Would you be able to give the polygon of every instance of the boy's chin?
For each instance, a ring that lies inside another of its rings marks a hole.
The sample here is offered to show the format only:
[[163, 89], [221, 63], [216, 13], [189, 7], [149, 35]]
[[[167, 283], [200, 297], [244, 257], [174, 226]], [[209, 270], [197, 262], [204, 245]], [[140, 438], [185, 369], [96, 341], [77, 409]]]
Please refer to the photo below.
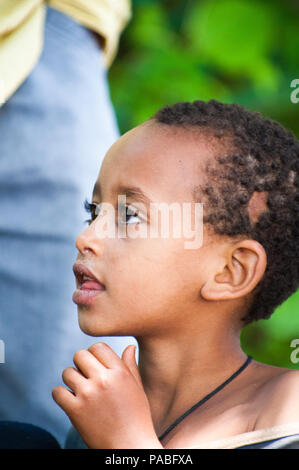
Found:
[[128, 334], [120, 331], [110, 326], [110, 327], [103, 325], [99, 325], [95, 326], [93, 321], [89, 318], [85, 318], [87, 317], [79, 314], [78, 319], [79, 326], [81, 330], [81, 331], [87, 335], [95, 337], [108, 336], [128, 336]]
[[95, 329], [92, 321], [90, 321], [84, 312], [81, 312], [79, 307], [78, 312], [78, 321], [79, 327], [83, 333], [84, 333], [90, 336], [100, 336]]
[[78, 320], [79, 326], [82, 332], [90, 336], [96, 337], [101, 336], [106, 336], [102, 331], [98, 331], [91, 323], [93, 323], [85, 320], [87, 319], [81, 318], [80, 319], [80, 314]]
[[100, 334], [97, 333], [88, 328], [84, 327], [82, 327], [79, 323], [79, 326], [82, 332], [89, 336], [97, 337], [101, 336], [105, 336], [104, 335]]

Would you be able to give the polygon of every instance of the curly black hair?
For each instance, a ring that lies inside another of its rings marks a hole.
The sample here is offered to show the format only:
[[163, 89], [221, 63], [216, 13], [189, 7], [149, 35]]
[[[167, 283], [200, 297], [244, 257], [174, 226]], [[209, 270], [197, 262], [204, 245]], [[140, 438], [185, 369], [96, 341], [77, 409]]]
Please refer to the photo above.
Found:
[[[196, 130], [219, 140], [221, 152], [215, 156], [214, 163], [206, 166], [207, 183], [200, 190], [200, 194], [207, 203], [208, 208], [203, 220], [210, 225], [215, 233], [232, 237], [244, 236], [256, 240], [264, 247], [267, 257], [267, 266], [263, 277], [252, 292], [253, 301], [242, 319], [245, 325], [257, 320], [269, 318], [274, 309], [299, 288], [299, 222], [298, 218], [299, 200], [298, 188], [299, 184], [299, 142], [292, 133], [284, 128], [277, 122], [263, 117], [260, 113], [251, 112], [236, 104], [226, 104], [213, 100], [206, 102], [198, 100], [193, 102], [176, 103], [158, 110], [152, 119], [161, 124]], [[248, 206], [254, 200], [253, 209], [251, 214]]]

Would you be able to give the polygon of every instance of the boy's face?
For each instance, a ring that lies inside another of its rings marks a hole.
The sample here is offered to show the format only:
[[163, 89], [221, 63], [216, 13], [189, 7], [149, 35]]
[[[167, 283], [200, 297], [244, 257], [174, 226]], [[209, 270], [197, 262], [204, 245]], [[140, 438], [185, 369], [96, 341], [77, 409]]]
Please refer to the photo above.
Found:
[[[194, 315], [198, 315], [201, 301], [200, 291], [207, 278], [213, 274], [213, 255], [218, 248], [204, 227], [202, 247], [195, 249], [186, 249], [184, 243], [187, 239], [182, 236], [178, 238], [173, 237], [171, 230], [168, 238], [144, 236], [145, 231], [149, 226], [150, 207], [134, 196], [126, 196], [126, 203], [132, 208], [148, 207], [147, 219], [143, 220], [145, 212], [141, 210], [140, 217], [127, 215], [127, 236], [123, 238], [100, 238], [97, 234], [97, 218], [77, 237], [76, 244], [79, 251], [77, 262], [87, 266], [105, 287], [90, 303], [78, 305], [79, 323], [82, 330], [88, 334], [95, 336], [123, 335], [144, 336], [168, 334], [172, 331], [183, 332], [186, 327], [190, 328]], [[124, 190], [120, 187], [139, 187], [152, 202], [177, 203], [181, 204], [194, 201], [192, 190], [202, 182], [204, 177], [203, 168], [208, 160], [212, 158], [215, 151], [207, 139], [196, 137], [189, 131], [163, 126], [149, 121], [122, 136], [109, 150], [103, 162], [95, 187], [92, 202], [96, 203], [105, 202], [111, 203], [117, 209], [118, 195], [124, 195]], [[95, 189], [100, 186], [101, 194]]]

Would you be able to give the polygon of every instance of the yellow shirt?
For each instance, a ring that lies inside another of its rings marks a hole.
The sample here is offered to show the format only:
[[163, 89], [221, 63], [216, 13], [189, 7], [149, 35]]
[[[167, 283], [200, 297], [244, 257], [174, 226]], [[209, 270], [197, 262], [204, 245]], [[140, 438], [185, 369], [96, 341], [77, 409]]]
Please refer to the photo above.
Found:
[[43, 38], [46, 8], [46, 4], [70, 16], [78, 22], [104, 37], [103, 49], [106, 66], [110, 66], [116, 54], [120, 34], [131, 17], [130, 0], [0, 0], [0, 106], [9, 98], [29, 74], [37, 62], [43, 47]]

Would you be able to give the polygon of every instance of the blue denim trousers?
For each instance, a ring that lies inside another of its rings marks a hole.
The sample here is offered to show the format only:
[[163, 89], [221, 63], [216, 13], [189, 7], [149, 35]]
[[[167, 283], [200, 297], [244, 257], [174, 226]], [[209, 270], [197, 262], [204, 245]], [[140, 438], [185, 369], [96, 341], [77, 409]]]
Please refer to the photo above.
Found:
[[106, 72], [100, 47], [92, 33], [67, 16], [53, 9], [47, 8], [43, 52], [34, 70], [14, 94], [0, 109], [0, 338], [5, 343], [5, 363], [0, 363], [0, 419], [31, 423], [47, 430], [63, 444], [70, 425], [68, 418], [52, 399], [51, 391], [54, 386], [63, 384], [61, 376], [63, 369], [71, 365], [74, 352], [98, 341], [107, 342], [119, 355], [128, 344], [136, 344], [135, 339], [128, 337], [90, 338], [79, 329], [77, 318], [77, 306], [72, 302], [75, 280], [72, 270], [77, 254], [75, 239], [85, 226], [84, 222], [88, 217], [83, 208], [84, 198], [90, 198], [105, 153], [119, 135], [109, 96]]

